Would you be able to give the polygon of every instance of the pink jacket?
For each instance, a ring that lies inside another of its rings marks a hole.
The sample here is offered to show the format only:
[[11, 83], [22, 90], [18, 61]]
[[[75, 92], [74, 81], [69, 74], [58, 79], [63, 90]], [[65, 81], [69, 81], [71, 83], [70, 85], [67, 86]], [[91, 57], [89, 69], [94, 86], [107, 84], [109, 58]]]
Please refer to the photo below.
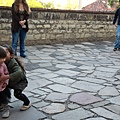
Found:
[[[1, 66], [0, 64], [0, 75], [5, 75], [9, 74], [9, 73], [5, 64], [4, 62]], [[4, 81], [0, 81], [0, 92], [4, 90], [8, 84], [9, 80], [9, 79]]]

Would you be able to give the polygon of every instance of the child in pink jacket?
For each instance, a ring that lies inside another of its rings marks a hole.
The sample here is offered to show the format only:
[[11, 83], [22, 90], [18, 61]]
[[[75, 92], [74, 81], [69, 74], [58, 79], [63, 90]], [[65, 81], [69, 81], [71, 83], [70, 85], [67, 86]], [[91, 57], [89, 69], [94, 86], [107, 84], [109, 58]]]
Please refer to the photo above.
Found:
[[[9, 109], [8, 103], [11, 97], [10, 89], [7, 87], [9, 80], [10, 79], [7, 79], [3, 81], [0, 81], [0, 111], [3, 111], [2, 118], [6, 118], [9, 117], [10, 114]], [[7, 53], [6, 55], [6, 51], [3, 49], [4, 48], [0, 46], [0, 76], [9, 74], [5, 63], [4, 63], [6, 59]]]
[[[4, 59], [5, 58], [0, 58], [0, 75], [7, 75], [8, 73], [8, 72], [7, 68], [4, 62]], [[0, 92], [4, 90], [8, 84], [9, 78], [8, 80], [2, 81], [0, 81]], [[1, 49], [1, 48], [0, 47], [0, 49]], [[1, 54], [0, 56], [1, 57]]]
[[[4, 48], [0, 46], [0, 76], [9, 74], [8, 71], [6, 64], [4, 63], [6, 59], [7, 54], [6, 53], [4, 49], [2, 49]], [[8, 79], [4, 81], [0, 81], [0, 92], [4, 90], [8, 84], [9, 79]]]

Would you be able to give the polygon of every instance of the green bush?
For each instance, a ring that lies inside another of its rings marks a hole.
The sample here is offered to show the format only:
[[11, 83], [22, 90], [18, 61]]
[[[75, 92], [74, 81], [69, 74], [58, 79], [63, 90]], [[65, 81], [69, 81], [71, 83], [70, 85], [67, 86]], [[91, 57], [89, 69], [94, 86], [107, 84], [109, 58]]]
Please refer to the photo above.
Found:
[[[27, 1], [31, 9], [32, 8], [54, 8], [54, 6], [53, 2], [43, 3], [44, 2], [39, 2], [35, 0], [29, 0]], [[11, 7], [13, 2], [15, 1], [13, 0], [0, 0], [0, 6], [6, 6]]]

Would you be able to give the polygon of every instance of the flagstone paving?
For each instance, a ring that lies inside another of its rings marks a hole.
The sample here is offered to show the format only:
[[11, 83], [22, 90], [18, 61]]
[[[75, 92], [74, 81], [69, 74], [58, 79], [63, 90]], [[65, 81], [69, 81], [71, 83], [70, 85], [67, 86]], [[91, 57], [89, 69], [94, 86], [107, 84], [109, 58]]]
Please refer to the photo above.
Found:
[[[32, 106], [29, 110], [22, 112], [19, 110], [22, 105], [22, 102], [16, 99], [13, 95], [13, 90], [12, 93], [12, 98], [10, 104], [11, 116], [5, 120], [120, 120], [120, 51], [113, 51], [114, 41], [103, 41], [99, 42], [82, 42], [78, 44], [68, 45], [61, 44], [51, 45], [26, 46], [26, 53], [28, 56], [28, 58], [20, 58], [23, 62], [26, 68], [27, 72], [27, 77], [29, 82], [28, 87], [23, 91], [29, 98], [32, 104]], [[19, 51], [18, 56], [19, 58]]]

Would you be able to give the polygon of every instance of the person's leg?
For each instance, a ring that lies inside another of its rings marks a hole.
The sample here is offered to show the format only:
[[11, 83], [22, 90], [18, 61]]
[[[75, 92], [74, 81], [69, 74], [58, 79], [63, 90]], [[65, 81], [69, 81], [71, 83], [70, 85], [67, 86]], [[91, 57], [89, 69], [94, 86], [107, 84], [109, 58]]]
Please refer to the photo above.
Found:
[[25, 96], [22, 92], [22, 90], [16, 89], [14, 91], [14, 96], [18, 99], [22, 101], [23, 101], [23, 105], [20, 110], [28, 110], [26, 109], [30, 108], [31, 104], [30, 106], [30, 102], [26, 95]]
[[8, 103], [11, 97], [10, 89], [7, 87], [6, 86], [5, 90], [3, 90], [0, 94], [1, 99], [0, 97], [1, 101], [1, 105], [3, 108], [2, 118], [8, 118], [10, 115], [10, 109]]
[[10, 102], [11, 94], [10, 90], [7, 86], [3, 91], [0, 92], [0, 103], [3, 104], [8, 104], [9, 100]]
[[116, 38], [115, 43], [113, 51], [114, 49], [114, 51], [118, 49], [116, 48], [119, 48], [120, 44], [120, 25], [118, 25], [116, 29]]
[[19, 32], [12, 32], [12, 46], [15, 52], [15, 55], [17, 55], [17, 49], [19, 36], [20, 30], [17, 31]]
[[26, 57], [25, 52], [25, 44], [26, 38], [26, 34], [25, 30], [21, 29], [20, 32], [20, 56], [22, 57]]
[[0, 93], [0, 112], [4, 110], [2, 104], [3, 95], [1, 91]]

